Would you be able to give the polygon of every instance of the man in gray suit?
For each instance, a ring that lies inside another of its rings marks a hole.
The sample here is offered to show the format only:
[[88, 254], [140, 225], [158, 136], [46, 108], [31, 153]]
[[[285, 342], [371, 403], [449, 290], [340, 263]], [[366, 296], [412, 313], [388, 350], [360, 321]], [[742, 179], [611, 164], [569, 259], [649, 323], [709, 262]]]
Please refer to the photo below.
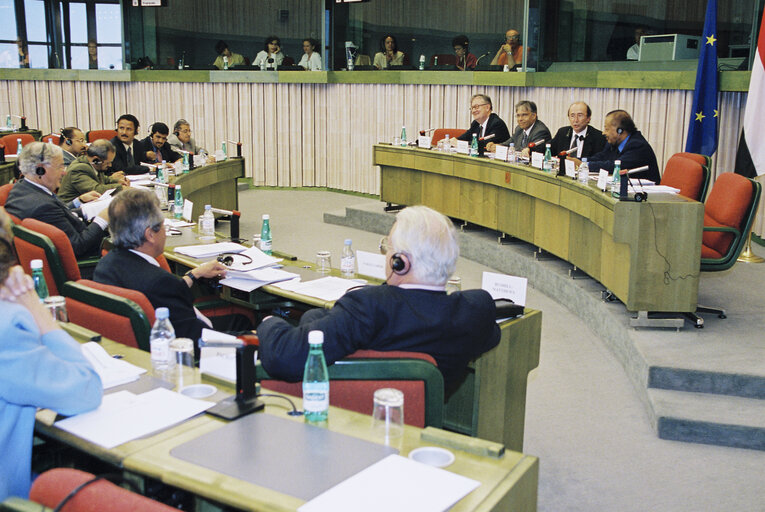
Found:
[[[502, 143], [505, 145], [514, 144], [516, 151], [521, 151], [523, 156], [528, 157], [531, 150], [539, 152], [545, 152], [545, 144], [550, 142], [552, 138], [550, 131], [544, 123], [537, 118], [537, 107], [534, 102], [526, 100], [522, 100], [515, 105], [515, 116], [517, 124], [510, 139]], [[494, 151], [494, 145], [490, 142], [487, 146], [487, 151], [491, 152]], [[529, 144], [538, 142], [532, 149], [528, 148]]]

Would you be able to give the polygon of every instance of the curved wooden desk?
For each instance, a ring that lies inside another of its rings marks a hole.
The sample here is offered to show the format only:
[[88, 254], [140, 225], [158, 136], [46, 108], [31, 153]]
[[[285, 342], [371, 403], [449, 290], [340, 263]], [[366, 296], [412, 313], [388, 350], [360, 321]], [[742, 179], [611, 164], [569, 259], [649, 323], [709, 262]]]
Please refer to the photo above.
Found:
[[183, 197], [193, 202], [192, 220], [195, 221], [204, 211], [204, 204], [210, 204], [215, 208], [230, 210], [238, 210], [237, 179], [244, 177], [244, 158], [230, 158], [224, 161], [196, 168], [187, 174], [180, 175], [175, 178], [174, 183], [182, 186]]
[[628, 311], [683, 312], [695, 311], [697, 303], [703, 212], [703, 204], [676, 195], [659, 193], [651, 194], [645, 203], [619, 201], [591, 185], [583, 185], [574, 180], [545, 173], [528, 166], [425, 150], [374, 145], [374, 164], [381, 166], [381, 200], [404, 205], [424, 204], [450, 216], [505, 233], [535, 245], [574, 265], [600, 282], [626, 305]]

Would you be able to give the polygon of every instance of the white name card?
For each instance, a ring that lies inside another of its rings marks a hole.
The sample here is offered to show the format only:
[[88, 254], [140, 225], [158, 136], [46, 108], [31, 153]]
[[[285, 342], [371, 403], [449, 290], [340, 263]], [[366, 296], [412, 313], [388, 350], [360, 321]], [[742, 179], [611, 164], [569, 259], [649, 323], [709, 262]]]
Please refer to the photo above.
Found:
[[609, 178], [608, 171], [604, 169], [600, 169], [598, 176], [597, 187], [603, 191], [605, 191], [609, 182]]
[[431, 148], [431, 137], [427, 136], [419, 136], [418, 139], [418, 147], [421, 148], [427, 149]]
[[527, 286], [527, 278], [513, 276], [502, 274], [487, 272], [483, 272], [482, 281], [482, 289], [488, 292], [494, 300], [503, 298], [510, 299], [516, 304], [525, 306]]
[[457, 145], [457, 153], [465, 154], [469, 154], [469, 143], [466, 141], [458, 140]]
[[508, 147], [503, 145], [496, 145], [495, 148], [495, 159], [503, 161], [507, 161], [508, 157]]
[[542, 153], [532, 151], [531, 154], [531, 165], [536, 168], [541, 169], [543, 168], [543, 165], [544, 157]]
[[574, 178], [576, 177], [576, 173], [575, 164], [572, 160], [566, 158], [565, 163], [565, 175]]
[[365, 276], [386, 280], [386, 259], [384, 255], [365, 251], [357, 250], [356, 254], [358, 267], [358, 274]]
[[187, 199], [184, 199], [182, 214], [183, 219], [189, 222], [193, 222], [192, 218], [193, 202]]

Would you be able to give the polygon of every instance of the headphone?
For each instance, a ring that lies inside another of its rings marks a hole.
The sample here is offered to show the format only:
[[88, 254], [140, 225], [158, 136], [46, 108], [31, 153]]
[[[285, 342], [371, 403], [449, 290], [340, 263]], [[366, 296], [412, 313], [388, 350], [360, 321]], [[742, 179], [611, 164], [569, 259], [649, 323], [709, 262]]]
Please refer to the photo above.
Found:
[[40, 160], [40, 164], [38, 164], [35, 170], [36, 174], [36, 175], [41, 177], [45, 175], [46, 174], [46, 170], [44, 166], [42, 164], [44, 160], [45, 145], [43, 143], [43, 147], [41, 152], [39, 156]]
[[404, 275], [408, 273], [410, 269], [410, 263], [407, 255], [403, 253], [398, 252], [393, 254], [390, 261], [390, 265], [393, 272], [398, 275]]
[[621, 134], [625, 131], [621, 128], [617, 128], [617, 134]]
[[253, 259], [249, 256], [245, 254], [235, 253], [222, 253], [217, 257], [217, 261], [230, 268], [234, 263], [234, 257], [238, 256], [247, 260], [242, 263], [245, 265], [253, 263]]
[[64, 139], [64, 143], [67, 145], [71, 146], [72, 144], [72, 140], [70, 136], [67, 136], [64, 134], [65, 130], [64, 128], [61, 128], [60, 131], [61, 134]]

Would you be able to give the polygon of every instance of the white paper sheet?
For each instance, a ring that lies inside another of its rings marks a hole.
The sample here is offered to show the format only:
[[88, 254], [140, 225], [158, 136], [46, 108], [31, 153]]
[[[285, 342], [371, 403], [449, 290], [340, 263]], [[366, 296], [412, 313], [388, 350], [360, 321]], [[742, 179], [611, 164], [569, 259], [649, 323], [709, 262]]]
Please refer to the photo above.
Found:
[[[332, 301], [337, 300], [345, 294], [349, 289], [359, 287], [360, 283], [356, 281], [330, 276], [327, 277], [300, 283], [296, 285], [290, 284], [289, 287], [283, 285], [283, 283], [276, 283], [274, 286], [294, 291], [294, 292], [328, 301]], [[291, 284], [291, 281], [286, 282]]]
[[390, 455], [347, 479], [298, 508], [298, 512], [387, 512], [394, 511], [439, 512], [447, 510], [479, 486], [479, 482], [451, 472], [419, 463], [398, 455]]
[[490, 293], [493, 299], [505, 298], [510, 299], [516, 304], [525, 306], [526, 300], [527, 282], [527, 278], [519, 277], [496, 273], [487, 272], [483, 272], [482, 279], [482, 289]]
[[137, 366], [131, 364], [126, 361], [112, 358], [98, 343], [92, 342], [88, 342], [80, 346], [84, 356], [91, 364], [100, 377], [104, 390], [137, 380], [141, 374], [146, 373], [146, 370]]
[[266, 254], [257, 247], [250, 247], [240, 253], [244, 256], [247, 256], [251, 258], [253, 262], [245, 263], [247, 258], [236, 258], [230, 269], [234, 271], [249, 271], [266, 267], [272, 266], [282, 261], [283, 260]]
[[94, 411], [78, 415], [56, 422], [56, 426], [79, 437], [108, 449], [166, 428], [192, 417], [215, 405], [213, 402], [193, 399], [163, 388], [158, 388], [139, 395], [124, 390], [104, 396], [101, 406]]
[[220, 243], [175, 247], [175, 252], [195, 258], [204, 258], [218, 255], [224, 253], [238, 253], [246, 251], [248, 247], [232, 242], [224, 242]]
[[179, 219], [173, 219], [165, 218], [164, 225], [174, 228], [189, 227], [193, 227], [195, 224], [191, 222], [187, 222]]
[[99, 199], [86, 203], [81, 206], [81, 210], [83, 215], [85, 219], [89, 221], [99, 214], [102, 211], [108, 207], [113, 198], [110, 194], [103, 194]]
[[676, 188], [664, 185], [654, 185], [652, 186], [643, 186], [642, 190], [648, 193], [663, 193], [678, 194], [681, 190]]
[[270, 268], [254, 270], [246, 272], [240, 272], [229, 270], [226, 278], [219, 282], [223, 285], [232, 288], [248, 292], [269, 284], [294, 279], [300, 279], [299, 275], [278, 269]]
[[382, 254], [358, 250], [356, 253], [358, 266], [358, 274], [385, 280], [386, 278], [386, 257]]
[[142, 181], [148, 180], [151, 181], [155, 178], [149, 173], [144, 173], [146, 174], [132, 175], [128, 175], [124, 176], [131, 182]]

